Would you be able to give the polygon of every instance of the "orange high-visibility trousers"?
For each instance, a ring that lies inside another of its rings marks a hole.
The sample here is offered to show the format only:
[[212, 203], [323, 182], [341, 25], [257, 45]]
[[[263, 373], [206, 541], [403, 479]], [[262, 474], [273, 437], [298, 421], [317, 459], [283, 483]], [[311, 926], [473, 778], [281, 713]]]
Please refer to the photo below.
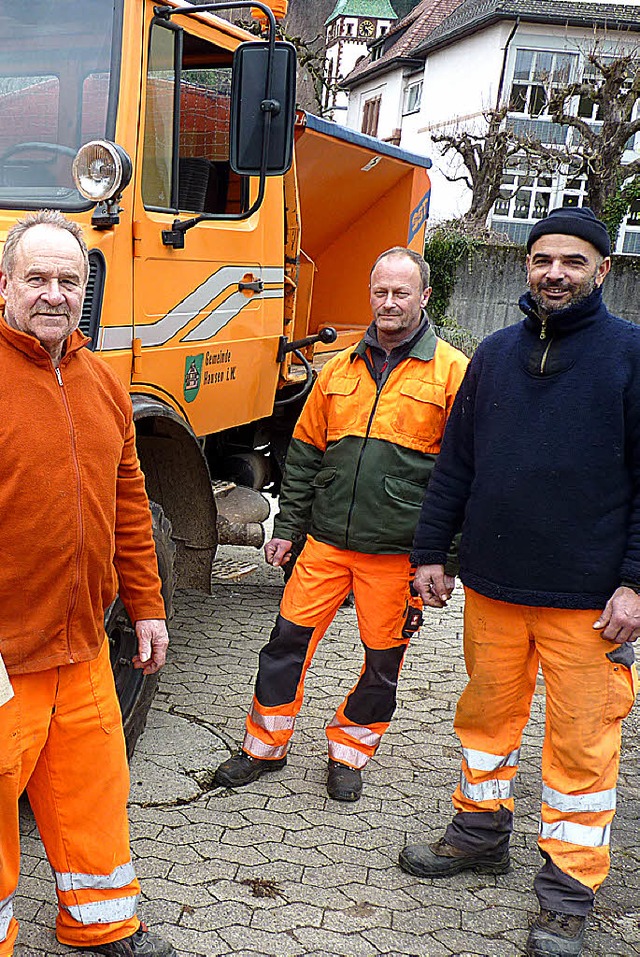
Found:
[[284, 592], [277, 621], [269, 642], [262, 648], [253, 703], [247, 718], [243, 750], [257, 758], [271, 760], [281, 758], [286, 754], [303, 698], [305, 676], [319, 642], [348, 593], [353, 590], [360, 634], [365, 657], [358, 680], [340, 706], [326, 730], [330, 759], [361, 769], [374, 754], [395, 710], [397, 681], [410, 636], [419, 629], [421, 600], [410, 594], [411, 567], [407, 554], [375, 555], [340, 549], [318, 542], [309, 536]]
[[469, 681], [459, 701], [454, 726], [463, 748], [462, 775], [452, 801], [460, 815], [449, 833], [459, 832], [453, 843], [464, 844], [464, 827], [473, 828], [473, 812], [514, 811], [513, 783], [517, 771], [523, 730], [528, 720], [540, 663], [546, 687], [546, 723], [542, 759], [542, 802], [538, 846], [546, 862], [535, 883], [542, 906], [555, 911], [583, 913], [591, 907], [593, 895], [608, 874], [610, 825], [615, 812], [622, 721], [632, 708], [637, 686], [636, 666], [611, 660], [607, 655], [620, 647], [606, 640], [592, 627], [600, 611], [530, 607], [491, 600], [466, 588], [464, 649]]
[[70, 946], [88, 946], [117, 940], [136, 932], [141, 921], [135, 916], [139, 887], [131, 862], [126, 805], [130, 786], [121, 717], [110, 666], [108, 643], [106, 639], [97, 659], [29, 674], [11, 676], [15, 697], [0, 709], [0, 957], [11, 956], [18, 929], [12, 905], [18, 881], [20, 856], [18, 797], [26, 789], [55, 880], [59, 909], [56, 925], [57, 939]]

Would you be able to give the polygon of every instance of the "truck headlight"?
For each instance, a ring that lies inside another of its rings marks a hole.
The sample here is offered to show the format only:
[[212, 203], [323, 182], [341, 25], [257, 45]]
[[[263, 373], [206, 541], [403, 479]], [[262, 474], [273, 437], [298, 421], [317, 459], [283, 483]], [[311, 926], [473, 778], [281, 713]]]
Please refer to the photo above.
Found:
[[84, 197], [94, 202], [101, 202], [111, 199], [125, 188], [132, 176], [132, 163], [126, 151], [118, 145], [105, 140], [96, 140], [84, 144], [77, 153], [72, 166], [73, 179], [77, 189]]

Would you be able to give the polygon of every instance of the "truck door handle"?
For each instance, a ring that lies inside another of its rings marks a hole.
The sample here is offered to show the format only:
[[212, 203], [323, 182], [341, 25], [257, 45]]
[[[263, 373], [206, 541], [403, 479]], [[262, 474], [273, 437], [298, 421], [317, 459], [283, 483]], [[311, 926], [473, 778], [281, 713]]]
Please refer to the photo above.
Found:
[[250, 281], [238, 281], [238, 291], [241, 292], [249, 290], [253, 291], [257, 293], [262, 293], [264, 290], [264, 283], [262, 279], [258, 279]]

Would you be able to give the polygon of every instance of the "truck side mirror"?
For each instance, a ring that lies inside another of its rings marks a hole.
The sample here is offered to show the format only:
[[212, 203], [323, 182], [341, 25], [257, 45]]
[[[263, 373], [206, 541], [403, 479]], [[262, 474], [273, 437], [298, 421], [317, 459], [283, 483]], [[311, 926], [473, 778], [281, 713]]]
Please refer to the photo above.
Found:
[[268, 68], [269, 45], [267, 41], [250, 41], [239, 45], [234, 52], [231, 97], [230, 156], [231, 169], [238, 174], [259, 176], [261, 172], [264, 140], [268, 132], [265, 175], [283, 175], [292, 164], [295, 114], [296, 78], [296, 52], [292, 44], [280, 41], [274, 44], [271, 72]]

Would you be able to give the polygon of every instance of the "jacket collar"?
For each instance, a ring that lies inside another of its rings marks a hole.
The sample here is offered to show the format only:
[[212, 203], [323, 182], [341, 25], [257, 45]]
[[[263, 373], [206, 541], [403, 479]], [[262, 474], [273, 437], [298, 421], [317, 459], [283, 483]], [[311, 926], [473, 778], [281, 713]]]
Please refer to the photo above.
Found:
[[[430, 361], [434, 358], [437, 342], [437, 337], [429, 321], [426, 311], [423, 310], [421, 324], [411, 338], [400, 344], [391, 351], [390, 355], [394, 355], [397, 350], [406, 350], [406, 357], [416, 358], [423, 361]], [[375, 322], [371, 322], [362, 340], [355, 346], [350, 358], [352, 363], [357, 356], [362, 357], [366, 354], [367, 348], [371, 347], [381, 349], [377, 337]]]
[[[546, 326], [547, 336], [558, 336], [567, 335], [594, 323], [607, 315], [607, 309], [602, 300], [602, 287], [596, 287], [588, 297], [578, 303], [552, 313], [548, 316]], [[538, 335], [541, 331], [542, 325], [537, 306], [528, 292], [519, 299], [519, 307], [525, 315], [524, 326]]]
[[[12, 327], [6, 321], [4, 314], [4, 307], [0, 311], [0, 336], [12, 347], [23, 353], [32, 361], [41, 365], [51, 366], [51, 357], [36, 338]], [[64, 353], [60, 363], [61, 366], [65, 365], [73, 354], [88, 344], [90, 340], [77, 328], [66, 340]]]

